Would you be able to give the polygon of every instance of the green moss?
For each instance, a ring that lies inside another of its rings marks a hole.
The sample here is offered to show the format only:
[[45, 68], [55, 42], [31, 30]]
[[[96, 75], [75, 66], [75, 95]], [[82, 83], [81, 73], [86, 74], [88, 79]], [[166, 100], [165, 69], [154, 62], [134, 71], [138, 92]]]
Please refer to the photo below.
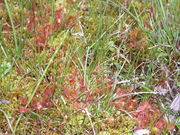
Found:
[[[27, 94], [27, 90], [31, 90], [29, 89], [32, 88], [34, 84], [34, 80], [29, 80], [28, 78], [24, 78], [24, 77], [19, 75], [14, 71], [13, 71], [7, 75], [1, 79], [0, 87], [1, 85], [0, 89], [2, 92], [2, 96], [10, 98], [14, 96], [18, 96], [22, 94], [23, 92], [23, 94]], [[6, 93], [6, 95], [3, 95], [3, 93]]]
[[124, 134], [131, 135], [134, 127], [135, 127], [136, 123], [135, 120], [126, 116], [124, 116], [121, 114], [117, 115], [111, 116], [109, 118], [105, 118], [107, 119], [101, 123], [99, 123], [100, 128], [101, 126], [101, 132], [99, 133], [102, 133], [102, 131], [110, 134], [111, 135], [115, 135]]
[[[11, 118], [12, 126], [14, 123], [14, 122], [18, 116], [19, 112], [18, 110], [21, 105], [21, 97], [31, 94], [33, 86], [34, 86], [34, 81], [30, 81], [27, 79], [19, 75], [13, 70], [13, 71], [8, 74], [1, 79], [0, 86], [0, 92], [1, 90], [0, 97], [1, 97], [0, 100], [5, 100], [9, 103], [0, 103], [0, 108], [5, 111], [7, 115]], [[8, 130], [10, 129], [4, 128], [7, 126], [7, 122], [3, 114], [1, 112], [0, 114], [0, 120], [1, 118], [2, 122], [0, 122], [0, 127], [1, 129], [5, 129], [6, 131], [3, 132], [9, 131]]]

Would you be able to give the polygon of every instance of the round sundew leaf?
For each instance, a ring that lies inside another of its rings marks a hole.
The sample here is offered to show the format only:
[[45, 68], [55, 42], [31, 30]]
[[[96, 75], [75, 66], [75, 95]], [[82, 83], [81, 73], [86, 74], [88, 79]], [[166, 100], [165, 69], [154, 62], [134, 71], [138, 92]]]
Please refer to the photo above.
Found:
[[19, 107], [19, 112], [22, 113], [26, 113], [30, 112], [27, 108], [23, 107]]

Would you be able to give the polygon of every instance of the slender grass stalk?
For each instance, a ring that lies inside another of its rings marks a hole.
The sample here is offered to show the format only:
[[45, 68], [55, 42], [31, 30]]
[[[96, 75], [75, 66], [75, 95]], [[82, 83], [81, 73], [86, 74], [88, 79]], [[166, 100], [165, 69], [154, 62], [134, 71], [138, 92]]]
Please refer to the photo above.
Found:
[[157, 92], [133, 92], [135, 93], [124, 94], [120, 96], [117, 96], [116, 93], [113, 99], [114, 100], [116, 100], [123, 97], [136, 95], [147, 94], [155, 94], [155, 95], [159, 93]]
[[[121, 20], [124, 15], [123, 13], [121, 16], [119, 16], [117, 20], [111, 25], [107, 28], [107, 30], [102, 33], [96, 41], [89, 46], [87, 47], [86, 52], [86, 58], [85, 62], [89, 61], [88, 60], [90, 52], [95, 45], [109, 32], [113, 27], [115, 25]], [[86, 64], [87, 64], [88, 63], [86, 63]]]
[[10, 19], [11, 24], [13, 32], [14, 41], [17, 55], [19, 56], [20, 54], [19, 53], [20, 51], [18, 45], [16, 33], [15, 27], [13, 21], [13, 20], [9, 6], [7, 0], [4, 0], [6, 6], [7, 12], [8, 10], [8, 15]]
[[86, 107], [85, 110], [85, 111], [89, 119], [93, 132], [94, 135], [96, 135], [96, 134], [93, 123], [92, 122], [92, 118], [91, 120], [90, 114], [87, 109]]
[[158, 0], [158, 1], [160, 4], [161, 10], [159, 11], [162, 11], [163, 18], [166, 20], [166, 16], [165, 11], [162, 0]]
[[[2, 45], [2, 41], [0, 41], [0, 46], [2, 51], [5, 56], [6, 58], [7, 56], [7, 54], [3, 46]], [[4, 38], [2, 36], [2, 24], [0, 24], [0, 39]]]
[[51, 24], [53, 24], [54, 20], [54, 2], [55, 4], [54, 0], [52, 0], [51, 5], [52, 9], [51, 16]]
[[7, 121], [9, 127], [13, 135], [15, 135], [15, 131], [13, 129], [10, 121], [8, 117], [8, 116], [4, 110], [0, 109], [0, 113], [1, 111], [4, 115]]
[[2, 45], [1, 41], [0, 44], [1, 49], [7, 59], [7, 54], [3, 46]]

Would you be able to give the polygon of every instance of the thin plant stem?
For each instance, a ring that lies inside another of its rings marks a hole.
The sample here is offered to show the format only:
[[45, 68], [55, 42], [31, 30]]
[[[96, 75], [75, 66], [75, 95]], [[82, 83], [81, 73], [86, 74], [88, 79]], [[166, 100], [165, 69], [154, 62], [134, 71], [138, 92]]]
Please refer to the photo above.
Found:
[[133, 92], [135, 93], [124, 94], [120, 96], [117, 96], [116, 93], [113, 99], [114, 100], [116, 100], [123, 97], [135, 95], [148, 94], [158, 94], [158, 92]]
[[10, 18], [10, 22], [12, 27], [14, 40], [16, 51], [16, 52], [19, 56], [19, 50], [20, 52], [18, 45], [16, 33], [15, 27], [13, 21], [11, 13], [7, 0], [4, 0], [7, 10], [9, 18]]
[[94, 127], [94, 126], [91, 119], [90, 114], [87, 109], [86, 107], [85, 110], [85, 111], [90, 121], [91, 126], [93, 131], [93, 134], [96, 135], [96, 133]]
[[10, 121], [8, 117], [8, 116], [4, 110], [0, 109], [0, 113], [1, 111], [4, 115], [7, 121], [9, 127], [13, 135], [15, 135], [15, 131], [13, 129]]

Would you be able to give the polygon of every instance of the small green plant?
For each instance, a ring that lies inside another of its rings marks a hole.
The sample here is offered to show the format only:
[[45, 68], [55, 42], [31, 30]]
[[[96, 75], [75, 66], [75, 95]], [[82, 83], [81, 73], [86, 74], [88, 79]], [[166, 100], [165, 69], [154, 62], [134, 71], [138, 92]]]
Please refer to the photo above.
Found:
[[0, 78], [3, 78], [6, 74], [10, 72], [12, 68], [12, 64], [10, 62], [4, 61], [0, 64]]
[[176, 125], [179, 131], [180, 129], [180, 117], [178, 117], [176, 121]]

